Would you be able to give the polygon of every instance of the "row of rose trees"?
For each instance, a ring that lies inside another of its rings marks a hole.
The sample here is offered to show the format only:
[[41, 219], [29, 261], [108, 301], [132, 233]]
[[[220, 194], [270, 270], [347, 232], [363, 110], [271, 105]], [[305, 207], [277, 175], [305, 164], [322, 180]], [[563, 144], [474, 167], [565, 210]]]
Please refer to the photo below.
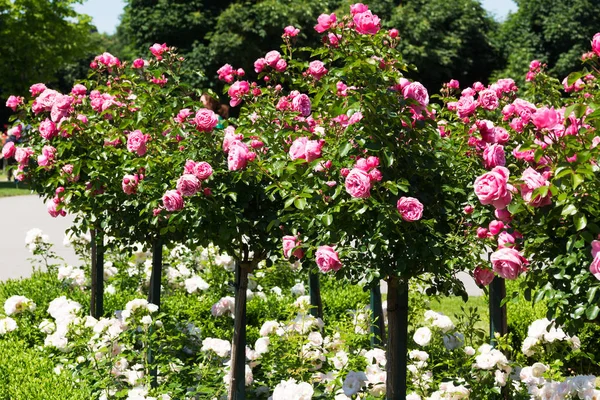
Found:
[[[403, 399], [406, 394], [408, 279], [430, 276], [431, 291], [448, 292], [457, 288], [454, 271], [481, 264], [475, 277], [487, 285], [494, 276], [478, 255], [490, 251], [494, 270], [503, 278], [513, 279], [526, 269], [525, 255], [536, 254], [524, 284], [560, 308], [562, 317], [597, 318], [596, 295], [598, 283], [585, 268], [598, 227], [592, 223], [599, 191], [592, 134], [595, 114], [578, 91], [570, 108], [560, 110], [528, 103], [529, 117], [522, 110], [526, 101], [515, 98], [516, 88], [510, 79], [466, 89], [459, 100], [449, 98], [454, 82], [444, 90], [445, 109], [432, 109], [426, 88], [403, 77], [407, 69], [396, 49], [399, 32], [380, 30], [381, 21], [362, 4], [354, 4], [348, 16], [320, 15], [315, 29], [324, 36], [322, 48], [295, 50], [296, 27], [284, 29], [282, 52], [271, 51], [254, 63], [261, 84], [245, 80], [245, 72], [225, 64], [217, 74], [227, 84], [232, 107], [241, 106], [238, 119], [225, 122], [226, 129], [217, 128], [218, 117], [198, 101], [202, 92], [181, 84], [177, 73], [183, 60], [164, 44], [151, 46], [152, 59], [122, 63], [107, 52], [93, 61], [91, 80], [75, 86], [67, 96], [39, 84], [31, 86], [31, 102], [12, 95], [8, 104], [33, 128], [25, 145], [16, 148], [11, 143], [2, 150], [5, 157], [16, 157], [19, 177], [48, 199], [48, 211], [55, 217], [69, 210], [79, 216], [79, 228], [94, 231], [92, 314], [102, 315], [102, 258], [105, 235], [125, 245], [141, 242], [153, 248], [153, 269], [149, 300], [159, 306], [162, 246], [182, 242], [204, 245], [214, 243], [237, 259], [235, 316], [230, 399], [244, 399], [246, 277], [261, 260], [273, 261], [280, 257], [296, 259], [351, 282], [366, 282], [373, 290], [373, 306], [381, 304], [377, 292], [380, 278], [388, 282], [387, 398]], [[538, 77], [532, 95], [538, 101], [563, 101], [548, 96], [550, 81]], [[320, 304], [316, 268], [311, 275], [311, 297], [315, 306]], [[516, 163], [506, 165], [502, 144], [515, 148]], [[593, 97], [595, 87], [591, 78], [580, 84]], [[538, 112], [553, 120], [540, 127], [535, 123]], [[511, 172], [528, 166], [522, 177], [509, 181]], [[496, 211], [488, 230], [476, 229], [492, 218], [491, 205]], [[502, 293], [502, 281], [497, 279], [492, 293]], [[503, 320], [492, 319], [496, 330]], [[576, 302], [561, 301], [570, 295]]]

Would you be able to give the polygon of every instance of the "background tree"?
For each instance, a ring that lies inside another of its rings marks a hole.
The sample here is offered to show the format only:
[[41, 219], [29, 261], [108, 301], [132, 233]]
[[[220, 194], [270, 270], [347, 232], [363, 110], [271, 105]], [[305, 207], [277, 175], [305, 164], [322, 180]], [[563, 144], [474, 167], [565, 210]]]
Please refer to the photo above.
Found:
[[527, 71], [531, 60], [537, 59], [548, 64], [548, 70], [550, 74], [561, 79], [579, 68], [581, 55], [589, 49], [590, 38], [597, 32], [600, 25], [600, 16], [597, 11], [600, 6], [600, 0], [515, 0], [518, 6], [518, 11], [510, 14], [499, 30], [498, 41], [501, 45], [501, 51], [507, 64], [493, 75], [500, 77], [510, 77], [516, 80], [518, 84], [522, 82]]

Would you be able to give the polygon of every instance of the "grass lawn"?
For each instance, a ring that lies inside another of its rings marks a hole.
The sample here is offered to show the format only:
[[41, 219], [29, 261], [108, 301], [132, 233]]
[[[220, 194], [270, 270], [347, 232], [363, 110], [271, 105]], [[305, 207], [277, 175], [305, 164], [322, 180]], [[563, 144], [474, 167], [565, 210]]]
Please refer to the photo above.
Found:
[[9, 182], [2, 180], [0, 183], [0, 197], [18, 196], [23, 195], [27, 195], [31, 194], [31, 190], [26, 187], [28, 186], [20, 183]]
[[434, 311], [440, 312], [450, 317], [454, 321], [456, 322], [456, 315], [463, 315], [461, 308], [462, 307], [466, 310], [472, 307], [476, 309], [481, 320], [475, 326], [488, 332], [489, 332], [489, 311], [488, 298], [485, 296], [471, 296], [467, 302], [463, 302], [461, 297], [457, 296], [445, 297], [443, 296], [438, 299], [431, 299], [430, 308]]

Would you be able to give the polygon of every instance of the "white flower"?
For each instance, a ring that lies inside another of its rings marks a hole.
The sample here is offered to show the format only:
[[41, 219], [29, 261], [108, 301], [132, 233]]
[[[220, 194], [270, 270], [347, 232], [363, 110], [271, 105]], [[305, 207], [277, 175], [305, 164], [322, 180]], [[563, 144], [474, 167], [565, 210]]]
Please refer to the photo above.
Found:
[[44, 333], [49, 334], [53, 332], [56, 328], [56, 325], [51, 321], [47, 319], [44, 319], [37, 328]]
[[310, 307], [310, 297], [308, 296], [299, 296], [294, 303], [294, 306], [298, 307], [300, 310], [304, 311], [308, 311]]
[[272, 397], [272, 400], [311, 400], [314, 393], [313, 386], [308, 383], [304, 382], [296, 383], [296, 380], [290, 379], [286, 381], [281, 381], [274, 389]]
[[301, 296], [305, 295], [305, 288], [303, 283], [298, 283], [291, 288], [291, 293], [296, 296]]
[[257, 339], [255, 343], [255, 351], [260, 355], [264, 354], [264, 353], [268, 352], [268, 347], [270, 343], [270, 339], [267, 337], [262, 337], [258, 339]]
[[152, 317], [148, 315], [142, 317], [141, 322], [145, 325], [150, 325], [152, 322]]
[[214, 261], [217, 266], [221, 266], [222, 267], [228, 271], [233, 271], [235, 268], [235, 260], [230, 256], [226, 254], [221, 254], [223, 255], [219, 255], [215, 256]]
[[332, 363], [335, 369], [339, 370], [346, 366], [348, 362], [348, 356], [346, 352], [342, 350], [337, 352], [331, 360]]
[[114, 267], [113, 263], [109, 261], [104, 266], [103, 274], [104, 278], [104, 280], [107, 280], [114, 276], [118, 273], [118, 268]]
[[203, 340], [201, 350], [206, 351], [210, 350], [214, 352], [221, 357], [227, 357], [231, 350], [231, 342], [223, 340], [214, 338], [207, 338]]
[[490, 370], [496, 368], [503, 369], [508, 367], [508, 361], [506, 357], [503, 353], [498, 350], [494, 349], [487, 351], [489, 345], [481, 346], [479, 350], [481, 354], [475, 358], [475, 366], [480, 369], [486, 370]]
[[36, 250], [39, 244], [46, 244], [50, 243], [48, 235], [43, 234], [41, 230], [37, 228], [33, 228], [26, 233], [25, 242], [27, 248], [32, 252]]
[[455, 328], [455, 327], [453, 323], [450, 318], [442, 314], [439, 314], [438, 318], [436, 319], [432, 322], [432, 326], [435, 327], [439, 328], [445, 333]]
[[271, 288], [271, 292], [273, 292], [277, 297], [278, 295], [278, 297], [282, 295], [282, 289], [276, 286], [276, 287]]
[[432, 335], [431, 331], [429, 328], [425, 327], [420, 327], [422, 328], [417, 329], [413, 335], [413, 339], [418, 345], [422, 346], [426, 346], [430, 343]]
[[112, 294], [111, 295], [116, 293], [116, 289], [114, 285], [110, 284], [111, 285], [106, 286], [105, 291], [105, 293], [110, 294]]
[[373, 364], [377, 364], [383, 367], [386, 365], [386, 355], [384, 350], [383, 349], [375, 348], [376, 349], [372, 349], [365, 352], [364, 357], [366, 358], [368, 363]]
[[406, 400], [422, 400], [420, 396], [417, 394], [413, 392], [414, 393], [409, 394], [406, 396]]
[[199, 276], [195, 275], [187, 279], [184, 282], [187, 292], [191, 294], [199, 290], [203, 291], [208, 289], [211, 286]]
[[572, 350], [576, 350], [580, 349], [581, 345], [581, 343], [580, 339], [576, 336], [572, 336], [569, 340], [570, 341]]
[[342, 389], [345, 395], [350, 397], [356, 394], [365, 384], [367, 380], [367, 375], [363, 372], [359, 372], [351, 371], [347, 374], [343, 384]]
[[538, 339], [534, 337], [529, 337], [528, 335], [523, 342], [522, 347], [522, 351], [525, 355], [529, 357], [533, 356], [535, 352], [533, 348], [535, 346], [539, 343]]
[[275, 321], [266, 321], [262, 326], [260, 330], [260, 335], [264, 337], [276, 332], [276, 331], [280, 326], [279, 322]]
[[500, 370], [496, 370], [494, 374], [495, 374], [495, 381], [499, 386], [503, 387], [506, 385], [507, 381], [508, 374]]
[[415, 359], [421, 361], [425, 361], [429, 358], [429, 354], [427, 352], [418, 350], [413, 350], [409, 352], [409, 356], [411, 359]]
[[308, 336], [309, 344], [311, 344], [313, 346], [321, 346], [323, 343], [323, 338], [320, 332], [310, 332]]
[[24, 296], [11, 296], [5, 301], [4, 305], [4, 309], [7, 316], [21, 313], [27, 310], [33, 312], [36, 308], [36, 304], [31, 300]]
[[154, 304], [150, 303], [145, 299], [135, 299], [128, 302], [125, 307], [125, 311], [129, 311], [129, 315], [134, 312], [138, 309], [144, 309], [151, 313], [153, 313], [157, 311], [158, 310], [158, 306]]
[[15, 320], [9, 317], [5, 317], [7, 318], [0, 319], [0, 335], [4, 335], [9, 332], [11, 332], [17, 329], [17, 324]]
[[55, 299], [51, 301], [48, 307], [48, 313], [58, 322], [65, 323], [69, 323], [76, 318], [77, 314], [81, 310], [82, 306], [78, 303], [72, 300], [67, 299], [64, 295], [60, 297]]
[[473, 356], [475, 353], [476, 352], [474, 348], [470, 346], [466, 346], [464, 349], [465, 354], [467, 354], [469, 356]]
[[216, 317], [221, 316], [227, 312], [233, 313], [235, 309], [235, 298], [228, 296], [222, 298], [216, 303], [211, 307], [211, 311], [212, 315]]
[[547, 328], [550, 324], [550, 322], [547, 318], [543, 318], [535, 321], [529, 326], [528, 331], [528, 335], [526, 336], [537, 339], [542, 339], [547, 332]]

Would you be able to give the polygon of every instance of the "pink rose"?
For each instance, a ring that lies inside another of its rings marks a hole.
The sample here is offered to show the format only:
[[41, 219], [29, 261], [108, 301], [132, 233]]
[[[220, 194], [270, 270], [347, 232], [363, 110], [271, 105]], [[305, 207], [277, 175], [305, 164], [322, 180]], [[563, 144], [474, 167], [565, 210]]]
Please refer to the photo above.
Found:
[[284, 32], [283, 36], [290, 37], [294, 37], [298, 35], [300, 31], [300, 29], [296, 28], [293, 26], [287, 26], [284, 28]]
[[423, 205], [418, 199], [411, 197], [401, 197], [397, 203], [397, 209], [401, 216], [404, 221], [411, 222], [416, 221], [422, 219], [423, 209]]
[[525, 260], [517, 250], [508, 247], [504, 247], [491, 254], [490, 259], [492, 263], [494, 271], [502, 278], [513, 280], [517, 278], [520, 274], [526, 270], [525, 264]]
[[362, 3], [355, 3], [357, 4], [350, 5], [350, 11], [352, 15], [357, 15], [355, 14], [362, 13], [368, 11], [368, 6]]
[[550, 190], [545, 196], [538, 195], [534, 198], [532, 198], [533, 191], [542, 186], [548, 186], [550, 185], [549, 181], [531, 167], [528, 167], [523, 173], [521, 180], [525, 182], [521, 186], [521, 195], [527, 203], [535, 207], [540, 207], [548, 205], [551, 203], [551, 194]]
[[300, 245], [300, 241], [298, 240], [296, 236], [285, 236], [282, 238], [283, 244], [283, 253], [285, 258], [290, 258], [292, 255], [298, 259], [302, 259], [304, 255], [304, 251], [300, 248], [296, 249], [292, 254], [292, 250]]
[[370, 197], [371, 181], [370, 176], [363, 170], [357, 168], [353, 168], [349, 173], [345, 180], [345, 186], [346, 190], [352, 197], [357, 198], [366, 198]]
[[135, 69], [140, 69], [144, 67], [145, 63], [143, 59], [139, 58], [133, 61], [132, 67]]
[[538, 109], [533, 113], [532, 118], [534, 124], [538, 130], [545, 129], [551, 129], [556, 125], [560, 123], [560, 114], [554, 108], [542, 107]]
[[71, 96], [63, 95], [58, 94], [55, 98], [55, 100], [51, 109], [51, 117], [52, 121], [56, 122], [60, 122], [64, 118], [68, 117], [73, 110], [71, 106], [74, 100]]
[[59, 216], [64, 216], [66, 215], [66, 211], [62, 209], [58, 211], [58, 205], [60, 204], [54, 201], [50, 201], [47, 205], [47, 210], [51, 217], [55, 218]]
[[491, 169], [497, 166], [505, 166], [506, 161], [505, 159], [504, 146], [497, 144], [492, 144], [485, 149], [483, 155], [483, 160], [485, 168]]
[[74, 85], [70, 93], [76, 96], [85, 96], [87, 92], [87, 88], [83, 85], [81, 84], [78, 84]]
[[318, 60], [316, 60], [309, 63], [308, 73], [316, 79], [314, 80], [318, 80], [328, 72], [328, 71], [325, 67], [323, 62]]
[[471, 205], [467, 205], [463, 208], [463, 212], [468, 215], [473, 213], [474, 209], [475, 208]]
[[593, 51], [596, 55], [600, 56], [600, 33], [596, 33], [593, 37], [592, 41], [591, 42], [591, 46]]
[[201, 108], [196, 114], [193, 120], [193, 123], [197, 130], [201, 132], [211, 132], [215, 128], [218, 123], [218, 118], [216, 114], [211, 110], [205, 108]]
[[201, 188], [200, 180], [196, 176], [192, 174], [183, 174], [178, 180], [176, 186], [177, 190], [184, 196], [192, 196], [200, 190]]
[[339, 259], [337, 252], [331, 247], [325, 245], [318, 248], [315, 255], [317, 264], [320, 270], [325, 273], [331, 271], [338, 271], [342, 265]]
[[29, 90], [31, 94], [32, 97], [35, 97], [48, 88], [42, 83], [38, 83], [33, 85], [32, 85]]
[[162, 200], [165, 209], [170, 212], [177, 211], [183, 209], [184, 203], [182, 195], [176, 190], [168, 190], [163, 196]]
[[513, 247], [511, 246], [515, 244], [515, 237], [509, 233], [505, 231], [504, 231], [499, 234], [498, 239], [498, 246], [499, 248], [504, 247]]
[[136, 193], [139, 182], [139, 178], [137, 174], [133, 174], [135, 175], [125, 175], [122, 180], [122, 189], [127, 195], [131, 195]]
[[36, 115], [43, 111], [51, 111], [53, 105], [56, 97], [60, 95], [60, 93], [54, 90], [50, 89], [46, 89], [37, 97], [32, 106], [32, 109]]
[[459, 81], [455, 80], [456, 79], [452, 79], [447, 83], [447, 87], [450, 89], [459, 89], [460, 87]]
[[506, 209], [496, 209], [495, 211], [495, 215], [497, 219], [502, 221], [506, 223], [508, 223], [512, 221], [512, 216], [510, 212]]
[[3, 158], [8, 159], [14, 156], [16, 151], [16, 148], [14, 142], [7, 142], [4, 146], [2, 150], [2, 154]]
[[296, 139], [295, 139], [290, 148], [288, 153], [292, 161], [298, 159], [306, 159], [306, 144], [308, 141], [308, 137], [301, 137]]
[[412, 82], [403, 88], [402, 92], [404, 97], [409, 99], [413, 99], [423, 106], [427, 106], [429, 102], [429, 98], [427, 90], [421, 83], [417, 82]]
[[6, 107], [10, 108], [14, 111], [16, 111], [17, 107], [22, 104], [23, 104], [23, 97], [16, 97], [18, 96], [11, 95], [6, 102]]
[[487, 205], [491, 204], [498, 209], [503, 209], [509, 204], [512, 199], [512, 195], [507, 186], [508, 177], [510, 173], [505, 167], [497, 166], [492, 169], [492, 170], [477, 178], [474, 183], [474, 189], [475, 193], [483, 205]]
[[287, 63], [285, 59], [281, 59], [276, 63], [275, 68], [275, 70], [278, 72], [284, 72], [287, 68]]
[[248, 81], [237, 81], [231, 85], [228, 90], [228, 94], [230, 97], [230, 106], [235, 107], [241, 103], [243, 96], [249, 92], [250, 88]]
[[600, 241], [598, 240], [594, 240], [591, 244], [591, 253], [593, 258], [595, 258], [598, 253], [600, 253]]
[[45, 119], [45, 120], [41, 122], [38, 128], [40, 134], [43, 138], [47, 140], [51, 140], [53, 137], [57, 136], [58, 132], [55, 123], [49, 119]]
[[394, 28], [393, 28], [388, 31], [389, 36], [393, 39], [397, 38], [399, 36], [399, 32], [398, 29]]
[[25, 148], [21, 147], [17, 147], [15, 151], [15, 159], [20, 165], [24, 165], [28, 163], [30, 158], [34, 153], [33, 149], [29, 147]]
[[307, 140], [305, 148], [305, 158], [309, 163], [321, 157], [322, 148], [326, 142], [322, 140]]
[[473, 272], [473, 276], [476, 282], [479, 286], [487, 286], [491, 283], [495, 276], [493, 272], [494, 271], [492, 271], [486, 268], [484, 268], [477, 266]]
[[508, 131], [502, 127], [494, 127], [494, 141], [499, 144], [502, 144], [507, 143], [510, 138]]
[[339, 42], [341, 38], [341, 35], [335, 34], [330, 32], [327, 36], [327, 40], [328, 40], [330, 45], [334, 47], [338, 47], [339, 46]]
[[240, 141], [235, 141], [229, 146], [228, 159], [228, 169], [231, 171], [239, 170], [245, 168], [247, 165], [247, 163], [255, 158], [255, 154], [249, 150], [246, 144]]
[[151, 51], [151, 52], [156, 58], [159, 61], [163, 59], [162, 54], [168, 50], [166, 43], [160, 44], [156, 43], [148, 49]]
[[267, 53], [264, 58], [267, 64], [272, 67], [275, 67], [277, 63], [281, 58], [281, 54], [278, 51], [274, 50]]
[[478, 227], [480, 228], [477, 228], [476, 234], [479, 239], [484, 239], [488, 238], [489, 234], [489, 233], [487, 229], [483, 227]]
[[266, 60], [263, 58], [258, 58], [254, 63], [254, 68], [256, 73], [260, 73], [264, 69], [267, 64]]
[[177, 122], [181, 124], [183, 124], [187, 119], [193, 112], [189, 109], [185, 108], [186, 109], [181, 109], [177, 115], [174, 119]]
[[590, 265], [590, 271], [594, 276], [596, 279], [600, 280], [600, 255], [597, 255], [593, 260], [591, 264]]
[[118, 58], [107, 52], [95, 57], [95, 61], [96, 61], [108, 67], [120, 66], [120, 62]]
[[145, 135], [139, 130], [134, 130], [128, 134], [127, 141], [127, 149], [128, 151], [137, 153], [138, 156], [142, 156], [146, 154], [147, 150], [146, 144], [150, 137], [149, 135]]
[[486, 89], [479, 92], [478, 101], [482, 108], [489, 110], [493, 110], [499, 107], [499, 100], [497, 95], [495, 91], [490, 89]]
[[321, 14], [318, 18], [317, 21], [317, 25], [314, 26], [314, 28], [318, 33], [322, 33], [329, 29], [334, 25], [337, 20], [336, 15], [333, 13], [329, 15], [325, 14]]
[[464, 118], [470, 116], [475, 110], [477, 106], [477, 101], [476, 103], [473, 96], [463, 96], [458, 100], [457, 107], [457, 113], [460, 118]]
[[380, 29], [380, 20], [377, 16], [372, 14], [371, 11], [366, 11], [359, 13], [355, 14], [353, 17], [354, 24], [357, 32], [361, 34], [368, 34], [375, 35]]
[[493, 220], [495, 221], [491, 221], [488, 227], [490, 233], [495, 236], [496, 235], [504, 228], [504, 224], [503, 222], [498, 220]]
[[229, 127], [225, 128], [225, 133], [223, 143], [223, 152], [228, 153], [232, 143], [236, 141], [239, 141], [243, 139], [243, 134], [235, 134], [235, 128], [232, 126], [227, 126]]
[[309, 97], [305, 94], [299, 94], [293, 98], [292, 103], [292, 109], [297, 112], [299, 112], [302, 116], [306, 117], [310, 116], [311, 112], [311, 102]]
[[207, 179], [213, 174], [213, 170], [211, 166], [208, 162], [200, 162], [195, 165], [192, 173], [199, 179], [203, 181]]
[[378, 182], [382, 180], [382, 173], [377, 169], [375, 168], [368, 172], [370, 178], [372, 182]]

